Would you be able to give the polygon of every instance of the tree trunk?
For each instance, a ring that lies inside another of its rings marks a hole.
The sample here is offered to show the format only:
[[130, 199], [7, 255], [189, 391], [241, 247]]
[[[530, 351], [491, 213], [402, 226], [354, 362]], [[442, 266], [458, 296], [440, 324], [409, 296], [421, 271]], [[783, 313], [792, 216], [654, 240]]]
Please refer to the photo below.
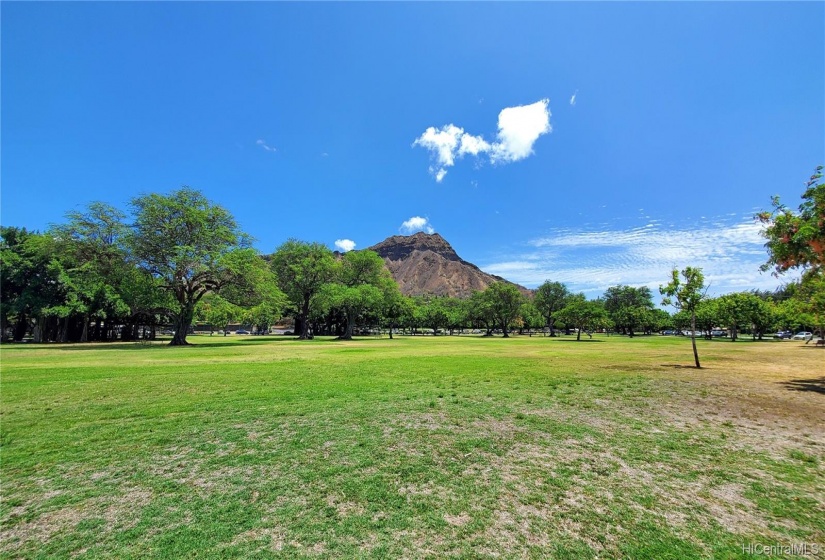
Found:
[[38, 343], [42, 342], [43, 338], [43, 331], [45, 327], [43, 317], [37, 319], [37, 322], [33, 329], [33, 342]]
[[696, 368], [701, 368], [696, 345], [695, 336], [695, 312], [691, 312], [691, 339]]
[[502, 322], [501, 327], [502, 325], [503, 338], [509, 338], [506, 322]]
[[27, 329], [27, 319], [25, 314], [21, 313], [18, 317], [14, 327], [13, 340], [16, 342], [20, 342], [25, 336]]
[[175, 319], [174, 328], [175, 326], [175, 333], [170, 343], [171, 346], [182, 345], [190, 345], [186, 340], [188, 330], [191, 325], [194, 313], [194, 303], [187, 303], [183, 305], [181, 311]]
[[80, 342], [88, 342], [88, 335], [89, 317], [87, 313], [83, 318], [83, 330], [81, 335]]
[[577, 341], [580, 341], [580, 337], [582, 328], [580, 326], [577, 330]]
[[352, 340], [353, 322], [350, 318], [350, 314], [347, 314], [346, 319], [346, 324], [345, 329], [343, 334], [338, 337], [339, 340]]
[[62, 343], [66, 343], [68, 338], [69, 317], [64, 317], [62, 320], [62, 325], [59, 331], [59, 341]]
[[301, 322], [301, 330], [299, 340], [309, 340], [309, 324], [308, 320], [309, 312], [310, 301], [309, 297], [305, 297], [302, 305], [302, 309], [300, 318]]

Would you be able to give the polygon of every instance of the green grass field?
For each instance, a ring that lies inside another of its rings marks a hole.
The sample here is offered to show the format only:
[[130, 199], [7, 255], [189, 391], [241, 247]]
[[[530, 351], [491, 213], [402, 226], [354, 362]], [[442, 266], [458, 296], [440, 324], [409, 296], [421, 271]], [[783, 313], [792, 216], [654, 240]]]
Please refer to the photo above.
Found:
[[403, 337], [352, 341], [191, 337], [194, 347], [122, 345], [3, 346], [1, 398], [2, 489], [0, 554], [9, 558], [444, 558], [753, 558], [742, 545], [810, 543], [825, 553], [825, 350], [796, 342], [698, 342], [705, 369], [693, 370], [689, 341], [673, 337], [603, 338], [577, 343], [568, 338]]

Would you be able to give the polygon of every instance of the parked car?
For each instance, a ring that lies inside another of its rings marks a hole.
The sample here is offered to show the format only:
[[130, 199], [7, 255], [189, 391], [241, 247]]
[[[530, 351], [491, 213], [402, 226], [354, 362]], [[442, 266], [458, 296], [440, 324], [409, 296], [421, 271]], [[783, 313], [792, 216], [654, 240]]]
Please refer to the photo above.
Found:
[[779, 331], [773, 335], [773, 338], [780, 339], [790, 339], [793, 337], [793, 333], [790, 331]]
[[672, 330], [665, 330], [660, 334], [665, 335], [675, 335], [676, 333], [676, 331]]
[[728, 336], [728, 335], [727, 331], [723, 330], [712, 330], [711, 332], [711, 336], [714, 337], [724, 337]]
[[813, 336], [811, 332], [801, 331], [792, 337], [793, 340], [803, 340], [807, 341], [812, 339]]
[[251, 333], [248, 331], [243, 329], [239, 329], [235, 331], [235, 334], [240, 335], [248, 335]]
[[175, 333], [175, 331], [166, 329], [167, 330], [163, 330], [159, 333], [162, 335], [174, 335]]

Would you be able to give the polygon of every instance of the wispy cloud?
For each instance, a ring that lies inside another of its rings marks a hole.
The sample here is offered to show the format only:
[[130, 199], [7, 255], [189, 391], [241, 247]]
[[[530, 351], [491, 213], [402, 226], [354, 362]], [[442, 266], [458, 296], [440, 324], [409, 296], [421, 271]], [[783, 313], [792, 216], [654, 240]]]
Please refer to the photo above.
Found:
[[431, 234], [435, 231], [432, 225], [426, 217], [415, 216], [403, 222], [399, 229], [403, 233], [411, 234], [417, 231], [424, 231], [427, 233]]
[[572, 95], [570, 99], [569, 103], [571, 106], [575, 106], [576, 104], [576, 99], [578, 91], [577, 89]]
[[740, 216], [736, 221], [728, 218], [712, 221], [706, 220], [693, 227], [664, 226], [655, 219], [633, 228], [584, 230], [557, 229], [542, 237], [529, 241], [527, 245], [533, 248], [518, 255], [492, 262], [482, 267], [486, 271], [533, 288], [548, 279], [567, 283], [573, 290], [586, 292], [591, 296], [599, 295], [610, 286], [620, 284], [648, 286], [657, 294], [659, 285], [665, 283], [673, 267], [697, 266], [702, 268], [713, 294], [757, 288], [774, 289], [782, 282], [757, 270], [767, 257], [760, 232], [761, 226], [749, 217]]
[[274, 147], [268, 146], [264, 139], [257, 139], [256, 144], [265, 150], [271, 152], [275, 152], [278, 150]]
[[469, 134], [462, 128], [451, 123], [440, 128], [430, 127], [413, 142], [413, 146], [419, 146], [428, 150], [434, 161], [429, 170], [437, 182], [441, 182], [447, 173], [447, 168], [454, 166], [456, 161], [466, 155], [479, 156], [485, 153], [493, 164], [511, 163], [525, 158], [533, 154], [533, 145], [541, 135], [551, 132], [549, 102], [547, 98], [532, 104], [505, 108], [498, 115], [498, 130], [495, 142], [488, 142], [482, 136]]
[[347, 252], [351, 251], [355, 248], [356, 244], [354, 241], [347, 239], [339, 239], [334, 242], [335, 247], [343, 252]]

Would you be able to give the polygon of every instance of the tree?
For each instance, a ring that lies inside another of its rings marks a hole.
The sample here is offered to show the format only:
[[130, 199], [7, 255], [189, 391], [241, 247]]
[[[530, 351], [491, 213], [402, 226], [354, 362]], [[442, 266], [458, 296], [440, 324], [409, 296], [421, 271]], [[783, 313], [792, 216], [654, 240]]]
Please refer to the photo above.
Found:
[[634, 330], [645, 322], [645, 313], [654, 308], [650, 289], [646, 287], [635, 287], [619, 285], [608, 288], [603, 297], [604, 306], [616, 328], [632, 338], [634, 334]]
[[802, 196], [803, 201], [795, 213], [781, 203], [778, 196], [772, 199], [773, 211], [760, 213], [756, 216], [766, 227], [762, 233], [767, 240], [766, 246], [770, 254], [769, 259], [762, 267], [763, 270], [774, 269], [774, 275], [782, 274], [791, 269], [803, 269], [804, 273], [795, 296], [802, 310], [812, 314], [812, 319], [819, 327], [820, 337], [825, 337], [825, 319], [821, 319], [825, 313], [825, 183], [821, 182], [823, 168], [820, 164], [806, 183], [806, 189]]
[[445, 304], [445, 298], [437, 297], [426, 297], [421, 299], [419, 304], [420, 314], [419, 315], [423, 325], [429, 328], [433, 331], [433, 336], [436, 336], [440, 330], [440, 327], [446, 327], [450, 321], [447, 307]]
[[218, 295], [208, 294], [198, 303], [196, 310], [196, 317], [200, 320], [207, 322], [212, 330], [216, 328], [227, 335], [227, 326], [241, 316], [243, 312], [239, 307], [231, 303]]
[[[127, 227], [124, 223], [125, 214], [111, 206], [101, 202], [92, 202], [84, 212], [74, 211], [67, 213], [68, 223], [52, 227], [51, 232], [58, 244], [64, 267], [64, 273], [61, 279], [66, 287], [70, 301], [66, 307], [69, 312], [65, 317], [64, 326], [68, 327], [68, 316], [73, 313], [82, 316], [82, 331], [79, 341], [86, 342], [89, 338], [90, 319], [95, 320], [97, 334], [94, 338], [99, 340], [101, 335], [101, 322], [105, 321], [111, 326], [130, 322], [130, 307], [122, 297], [126, 292], [124, 283], [133, 279], [134, 267], [124, 246]], [[65, 329], [60, 339], [66, 341]]]
[[496, 318], [493, 312], [491, 298], [487, 297], [485, 292], [476, 291], [472, 293], [468, 301], [468, 313], [467, 317], [470, 322], [475, 325], [479, 325], [485, 327], [485, 336], [492, 336], [492, 332], [495, 327]]
[[761, 233], [767, 240], [766, 246], [770, 255], [769, 260], [762, 266], [763, 270], [774, 269], [774, 273], [778, 275], [795, 268], [810, 268], [820, 271], [825, 265], [825, 183], [821, 183], [823, 166], [818, 166], [806, 184], [806, 189], [802, 196], [803, 201], [799, 207], [798, 212], [794, 212], [781, 203], [779, 197], [772, 197], [773, 211], [759, 213], [757, 219], [767, 226]]
[[343, 312], [346, 324], [343, 334], [338, 338], [344, 340], [351, 340], [355, 323], [360, 317], [369, 311], [380, 311], [380, 307], [383, 301], [383, 295], [379, 287], [382, 283], [382, 278], [389, 278], [389, 272], [385, 268], [383, 260], [376, 252], [365, 250], [345, 253], [336, 269], [336, 283], [325, 284], [319, 293], [319, 301], [323, 302], [328, 309], [338, 309]]
[[[56, 242], [52, 236], [11, 227], [3, 227], [0, 231], [0, 295], [2, 304], [0, 311], [4, 327], [10, 318], [14, 323], [12, 338], [16, 341], [22, 340], [31, 327], [35, 342], [51, 339], [44, 335], [47, 319], [62, 313], [67, 300], [64, 269], [60, 257]], [[32, 329], [32, 319], [36, 323]]]
[[672, 326], [673, 320], [672, 316], [666, 311], [662, 309], [655, 309], [648, 311], [645, 317], [645, 328], [647, 333], [651, 334], [654, 332], [659, 332]]
[[541, 328], [546, 325], [546, 318], [536, 307], [534, 301], [528, 301], [523, 302], [519, 313], [523, 321], [524, 327], [528, 328], [531, 336], [532, 336], [532, 330]]
[[806, 313], [809, 317], [809, 322], [818, 328], [820, 338], [825, 339], [825, 274], [821, 271], [809, 270], [804, 274], [797, 290], [793, 298], [799, 309]]
[[555, 337], [555, 331], [554, 327], [555, 319], [554, 314], [565, 306], [567, 300], [571, 295], [565, 284], [558, 282], [554, 282], [546, 281], [536, 290], [533, 302], [536, 308], [545, 318], [546, 324], [550, 329], [550, 335]]
[[741, 330], [748, 327], [753, 328], [764, 303], [761, 299], [751, 293], [745, 292], [739, 292], [737, 293], [726, 294], [716, 298], [718, 316], [719, 320], [726, 324], [730, 331], [730, 335], [731, 341], [736, 341]]
[[455, 330], [461, 331], [467, 324], [467, 308], [466, 301], [455, 297], [444, 297], [442, 302], [447, 318], [447, 322], [446, 326], [452, 336]]
[[701, 332], [705, 332], [708, 339], [712, 338], [711, 332], [719, 323], [719, 315], [717, 303], [715, 298], [704, 297], [699, 303], [696, 309], [695, 316], [695, 325]]
[[287, 295], [297, 311], [300, 330], [299, 335], [299, 340], [305, 340], [310, 338], [308, 318], [310, 314], [313, 297], [321, 288], [325, 284], [332, 280], [335, 269], [335, 261], [332, 251], [324, 245], [319, 243], [311, 243], [290, 239], [276, 249], [272, 257], [272, 266], [277, 275], [280, 287]]
[[672, 305], [677, 309], [687, 311], [690, 315], [690, 334], [696, 368], [701, 368], [695, 339], [696, 325], [696, 315], [700, 304], [705, 297], [707, 288], [704, 284], [704, 277], [701, 268], [687, 267], [681, 271], [681, 280], [679, 271], [674, 267], [671, 280], [667, 285], [659, 287], [660, 293], [665, 296], [662, 301], [662, 305]]
[[387, 323], [389, 334], [389, 338], [393, 340], [393, 332], [397, 325], [414, 314], [415, 305], [411, 298], [402, 294], [396, 282], [390, 277], [381, 277], [378, 288], [382, 291], [382, 317]]
[[524, 296], [515, 285], [503, 282], [495, 282], [487, 287], [483, 293], [488, 303], [488, 310], [497, 325], [501, 328], [504, 338], [509, 337], [508, 328], [510, 324], [519, 314], [521, 307], [525, 300]]
[[251, 239], [241, 231], [231, 214], [223, 208], [209, 201], [198, 191], [186, 186], [168, 195], [150, 194], [137, 197], [130, 202], [136, 216], [127, 242], [138, 265], [160, 281], [160, 287], [174, 296], [174, 302], [171, 311], [174, 319], [175, 333], [170, 345], [187, 345], [186, 337], [191, 325], [196, 304], [208, 293], [218, 293], [229, 285], [241, 287], [247, 283], [247, 275], [259, 262], [261, 257], [250, 247]]
[[583, 293], [569, 296], [564, 308], [558, 312], [557, 319], [569, 327], [571, 326], [577, 329], [577, 341], [581, 341], [581, 331], [591, 332], [599, 328], [606, 326], [609, 320], [608, 315], [602, 303], [598, 301], [587, 301]]
[[338, 309], [343, 313], [345, 324], [343, 333], [338, 338], [342, 340], [351, 340], [355, 324], [367, 312], [378, 310], [382, 302], [382, 293], [376, 286], [369, 284], [362, 284], [354, 286], [348, 286], [336, 283], [330, 283], [323, 286], [318, 295], [319, 302], [328, 309]]

